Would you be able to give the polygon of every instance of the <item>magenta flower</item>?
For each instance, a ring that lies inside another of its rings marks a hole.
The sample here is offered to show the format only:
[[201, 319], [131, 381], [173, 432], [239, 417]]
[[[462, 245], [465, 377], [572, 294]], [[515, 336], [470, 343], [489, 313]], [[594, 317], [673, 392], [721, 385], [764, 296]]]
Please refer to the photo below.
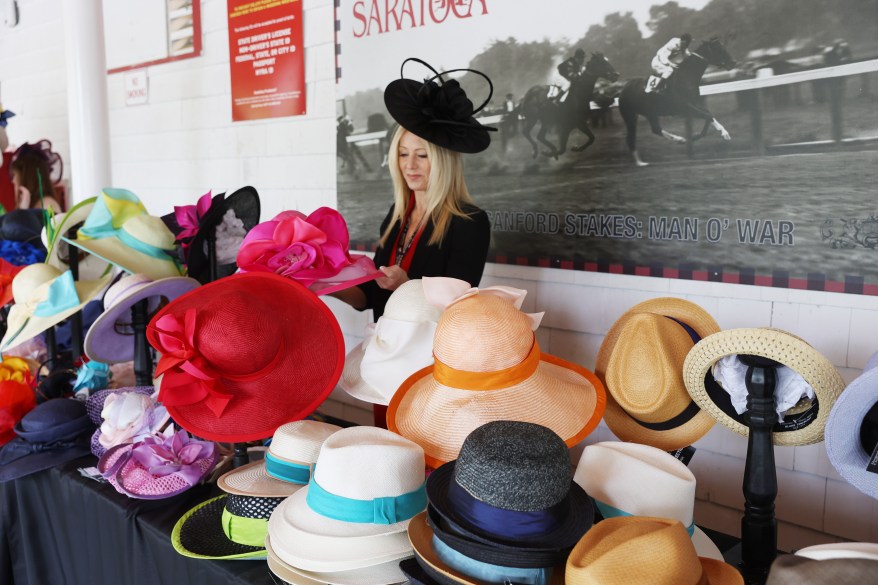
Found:
[[345, 220], [338, 211], [323, 206], [307, 216], [297, 211], [283, 211], [271, 220], [257, 225], [245, 237], [237, 257], [237, 264], [241, 272], [272, 272], [298, 281], [305, 286], [310, 286], [317, 281], [333, 277], [356, 261], [349, 254], [349, 236]]
[[200, 220], [211, 207], [212, 200], [211, 191], [209, 191], [199, 198], [196, 205], [178, 206], [174, 207], [175, 218], [182, 231], [177, 235], [176, 240], [179, 241], [193, 237], [197, 234]]

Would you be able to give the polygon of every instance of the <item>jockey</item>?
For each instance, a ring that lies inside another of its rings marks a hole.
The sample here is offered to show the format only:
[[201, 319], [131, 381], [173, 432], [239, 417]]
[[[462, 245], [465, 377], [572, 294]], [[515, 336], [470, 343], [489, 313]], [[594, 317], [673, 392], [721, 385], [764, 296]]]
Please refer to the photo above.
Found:
[[563, 88], [559, 96], [559, 101], [564, 101], [566, 98], [573, 80], [580, 76], [584, 71], [585, 59], [586, 53], [582, 48], [577, 48], [573, 56], [567, 59], [557, 66], [557, 71], [568, 83], [567, 87]]
[[691, 53], [688, 49], [692, 41], [692, 35], [685, 33], [678, 37], [674, 37], [658, 50], [651, 63], [652, 68], [658, 79], [657, 84], [649, 83], [646, 89], [647, 93], [663, 89], [667, 82], [667, 80], [677, 68]]

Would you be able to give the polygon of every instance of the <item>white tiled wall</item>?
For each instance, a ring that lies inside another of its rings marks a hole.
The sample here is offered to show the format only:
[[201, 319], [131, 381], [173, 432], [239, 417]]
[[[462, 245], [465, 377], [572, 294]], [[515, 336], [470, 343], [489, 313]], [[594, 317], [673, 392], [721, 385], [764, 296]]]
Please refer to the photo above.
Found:
[[[809, 341], [835, 364], [846, 382], [856, 377], [870, 355], [878, 348], [872, 325], [878, 325], [878, 300], [848, 295], [604, 274], [567, 272], [558, 270], [489, 264], [481, 285], [506, 284], [529, 290], [526, 305], [528, 311], [547, 311], [538, 338], [543, 350], [592, 368], [603, 337], [616, 319], [636, 302], [660, 296], [673, 296], [690, 299], [712, 312], [722, 328], [769, 326], [783, 328]], [[778, 482], [777, 510], [779, 547], [791, 550], [814, 544], [844, 540], [878, 541], [878, 503], [844, 482], [828, 461], [823, 443], [804, 447], [775, 447]], [[698, 449], [690, 465], [698, 480], [696, 520], [701, 525], [739, 536], [743, 502], [742, 487], [747, 445], [746, 438], [718, 425], [694, 446]], [[368, 317], [330, 299], [329, 304], [340, 319], [348, 344], [356, 343]], [[603, 423], [585, 442], [590, 443], [615, 438]], [[344, 412], [350, 414], [355, 402], [345, 395]], [[872, 308], [850, 308], [851, 303]], [[341, 400], [342, 391], [332, 397]]]
[[[333, 1], [304, 0], [308, 116], [239, 123], [231, 123], [226, 0], [202, 0], [204, 51], [202, 57], [148, 68], [150, 104], [125, 107], [122, 74], [108, 76], [113, 182], [139, 193], [153, 213], [167, 213], [174, 202], [191, 201], [210, 188], [217, 192], [250, 183], [259, 188], [265, 218], [290, 207], [307, 212], [323, 205], [335, 206]], [[525, 311], [547, 311], [537, 338], [543, 350], [592, 368], [599, 345], [612, 322], [634, 304], [660, 295], [691, 299], [712, 313], [722, 327], [777, 326], [803, 337], [830, 358], [847, 381], [854, 379], [878, 345], [878, 302], [875, 298], [819, 292], [498, 265], [488, 265], [483, 284], [507, 284], [528, 290]], [[10, 122], [9, 137], [15, 143], [49, 137], [66, 156], [67, 136], [66, 85], [60, 0], [19, 0], [23, 20], [17, 28], [0, 30], [0, 99], [20, 116]], [[841, 480], [829, 463], [821, 443], [810, 447], [777, 447], [779, 543], [784, 550], [844, 539], [878, 541], [878, 504]], [[718, 426], [699, 442], [691, 466], [698, 479], [696, 519], [702, 525], [733, 534], [739, 534], [746, 439]], [[370, 408], [337, 390], [322, 409], [329, 414], [368, 425], [373, 420]], [[330, 299], [349, 348], [358, 342], [369, 317]], [[586, 441], [612, 440], [612, 433], [602, 424]], [[93, 194], [74, 194], [80, 199]]]

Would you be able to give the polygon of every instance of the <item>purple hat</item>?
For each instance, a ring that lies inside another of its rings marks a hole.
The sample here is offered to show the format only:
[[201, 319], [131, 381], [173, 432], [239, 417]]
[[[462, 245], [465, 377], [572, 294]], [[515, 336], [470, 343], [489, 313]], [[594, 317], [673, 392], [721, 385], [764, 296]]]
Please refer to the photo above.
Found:
[[131, 325], [131, 309], [138, 301], [148, 299], [148, 313], [151, 314], [170, 301], [200, 285], [195, 279], [184, 277], [171, 277], [154, 280], [143, 274], [134, 274], [122, 278], [108, 289], [104, 297], [104, 311], [95, 321], [89, 329], [84, 341], [85, 354], [92, 360], [110, 364], [130, 361], [134, 359], [133, 329]]
[[218, 458], [218, 450], [215, 443], [190, 438], [184, 429], [169, 437], [153, 436], [139, 442], [119, 445], [108, 449], [98, 461], [98, 469], [117, 491], [133, 498], [144, 499], [163, 499], [182, 493], [200, 482], [213, 470]]
[[86, 408], [82, 402], [73, 399], [59, 398], [44, 402], [25, 415], [14, 428], [17, 437], [0, 449], [0, 482], [5, 482], [29, 475], [67, 462], [82, 456], [89, 454], [88, 436], [94, 430], [94, 425], [87, 415]]
[[90, 445], [92, 454], [100, 458], [106, 450], [120, 444], [137, 442], [159, 431], [170, 418], [164, 406], [158, 404], [153, 396], [154, 388], [149, 386], [101, 390], [90, 396], [86, 402], [89, 417], [99, 427], [92, 436]]

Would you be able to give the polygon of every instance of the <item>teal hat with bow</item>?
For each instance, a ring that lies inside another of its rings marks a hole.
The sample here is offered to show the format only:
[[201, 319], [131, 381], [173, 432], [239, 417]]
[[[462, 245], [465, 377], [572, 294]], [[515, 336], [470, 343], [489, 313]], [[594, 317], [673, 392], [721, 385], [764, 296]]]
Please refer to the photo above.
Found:
[[125, 189], [106, 188], [97, 199], [83, 226], [79, 231], [75, 240], [62, 236], [63, 240], [107, 261], [132, 274], [144, 274], [155, 280], [184, 274], [177, 257], [175, 247], [175, 237], [160, 218], [148, 214], [143, 204], [135, 194]]

